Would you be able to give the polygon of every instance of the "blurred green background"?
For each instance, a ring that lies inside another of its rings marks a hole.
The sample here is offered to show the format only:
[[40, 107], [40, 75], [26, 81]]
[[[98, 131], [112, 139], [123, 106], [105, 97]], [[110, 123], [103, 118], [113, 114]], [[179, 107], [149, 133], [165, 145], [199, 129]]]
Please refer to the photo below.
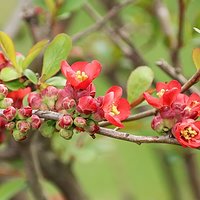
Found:
[[[138, 145], [105, 137], [97, 136], [97, 139], [93, 140], [89, 138], [85, 139], [83, 147], [77, 147], [77, 136], [70, 141], [66, 141], [60, 138], [54, 138], [52, 142], [56, 152], [65, 162], [72, 154], [75, 158], [74, 169], [78, 179], [87, 195], [93, 200], [165, 200], [177, 199], [188, 200], [196, 199], [194, 193], [189, 177], [190, 173], [187, 167], [188, 160], [186, 156], [188, 149], [171, 145], [147, 144]], [[138, 0], [136, 4], [130, 5], [123, 9], [119, 14], [120, 19], [123, 26], [128, 25], [127, 31], [130, 39], [138, 49], [146, 61], [149, 67], [153, 69], [156, 81], [167, 81], [171, 79], [161, 71], [155, 64], [156, 61], [162, 58], [170, 62], [169, 46], [157, 19], [152, 10], [153, 1], [143, 0]], [[120, 49], [112, 41], [108, 35], [106, 35], [102, 29], [90, 34], [73, 45], [80, 50], [82, 55], [80, 59], [99, 59], [103, 66], [103, 74], [96, 81], [97, 95], [103, 95], [109, 86], [113, 84], [115, 80], [111, 80], [106, 74], [111, 71], [113, 71], [119, 84], [125, 87], [127, 79], [133, 68], [131, 61], [124, 56]], [[200, 35], [193, 30], [193, 27], [200, 27], [200, 0], [185, 0], [186, 7], [184, 31], [183, 35], [184, 41], [181, 51], [181, 61], [184, 75], [188, 78], [196, 71], [192, 60], [192, 49], [200, 45]], [[67, 34], [72, 35], [90, 26], [94, 22], [84, 9], [80, 8], [73, 11], [73, 17], [66, 32]], [[30, 31], [23, 20], [19, 31], [13, 39], [16, 45], [17, 51], [26, 54], [32, 43]], [[0, 16], [0, 29], [4, 30], [20, 1], [6, 0], [0, 0], [1, 9]], [[151, 118], [127, 123], [125, 131], [138, 135], [157, 135], [150, 128]], [[172, 29], [176, 34], [178, 27], [178, 1], [164, 0], [163, 3], [168, 8], [170, 16]], [[97, 0], [88, 1], [97, 11], [103, 15], [107, 12], [103, 1]], [[195, 162], [195, 167], [199, 170], [200, 160], [200, 155], [198, 150], [194, 150], [189, 152], [191, 153]], [[19, 169], [21, 164], [12, 163], [13, 168]], [[70, 57], [69, 60], [72, 62], [74, 58]], [[199, 174], [195, 175], [199, 178]]]

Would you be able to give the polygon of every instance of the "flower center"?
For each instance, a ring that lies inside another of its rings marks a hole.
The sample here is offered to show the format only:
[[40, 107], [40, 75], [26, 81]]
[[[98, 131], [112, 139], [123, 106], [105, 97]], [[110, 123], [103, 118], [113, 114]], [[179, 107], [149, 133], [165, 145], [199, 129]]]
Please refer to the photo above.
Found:
[[157, 95], [160, 99], [166, 91], [167, 91], [169, 90], [161, 89], [157, 94]]
[[78, 80], [83, 81], [87, 79], [88, 77], [88, 76], [85, 72], [81, 72], [79, 69], [77, 72], [76, 70], [76, 76]]
[[185, 129], [181, 131], [181, 136], [185, 138], [187, 140], [189, 140], [198, 134], [197, 133], [194, 129], [191, 128], [193, 127], [186, 127]]
[[120, 114], [119, 110], [118, 112], [117, 106], [113, 105], [112, 105], [110, 113], [112, 116]]
[[186, 106], [185, 109], [186, 110], [190, 111], [191, 109], [200, 104], [200, 102], [196, 101], [192, 101], [189, 106]]

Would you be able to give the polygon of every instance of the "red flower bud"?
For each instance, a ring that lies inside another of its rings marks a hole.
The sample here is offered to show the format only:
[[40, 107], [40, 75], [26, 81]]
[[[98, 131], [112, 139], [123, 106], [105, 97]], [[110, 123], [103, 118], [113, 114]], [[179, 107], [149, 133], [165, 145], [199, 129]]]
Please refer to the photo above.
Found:
[[32, 108], [30, 106], [26, 106], [26, 107], [18, 109], [18, 118], [20, 119], [24, 119], [30, 117], [32, 114]]
[[13, 131], [13, 130], [15, 127], [15, 122], [11, 121], [12, 122], [7, 123], [5, 126], [7, 130]]
[[6, 86], [4, 84], [0, 84], [0, 100], [4, 99], [8, 94], [8, 90]]
[[0, 103], [0, 108], [3, 108], [4, 109], [12, 105], [13, 103], [13, 99], [9, 98], [5, 98], [1, 100]]
[[33, 129], [38, 129], [41, 125], [41, 119], [36, 115], [32, 115], [30, 119], [31, 125]]
[[75, 107], [76, 103], [74, 99], [71, 99], [67, 97], [65, 97], [62, 102], [62, 108], [67, 110], [72, 108]]
[[74, 119], [74, 123], [77, 127], [82, 128], [86, 126], [86, 119], [85, 119], [82, 117], [77, 117]]
[[83, 129], [86, 131], [93, 134], [96, 132], [98, 132], [99, 128], [98, 124], [96, 123], [92, 120], [88, 120], [87, 122], [87, 126]]
[[37, 93], [31, 93], [30, 95], [29, 93], [28, 100], [29, 106], [33, 109], [39, 109], [41, 105], [42, 99], [41, 100], [41, 95]]
[[85, 114], [90, 114], [96, 112], [97, 108], [97, 104], [95, 99], [93, 97], [89, 96], [85, 96], [83, 97], [82, 97], [79, 99], [78, 106], [77, 106], [80, 111], [81, 112]]
[[58, 91], [59, 91], [56, 87], [52, 86], [48, 86], [48, 87], [43, 90], [42, 89], [41, 95], [43, 96], [52, 97], [56, 97], [57, 98]]
[[65, 115], [63, 116], [59, 119], [58, 124], [61, 128], [68, 128], [73, 124], [73, 120], [71, 116], [69, 115]]
[[16, 109], [14, 107], [10, 106], [4, 110], [3, 113], [4, 117], [9, 121], [11, 121], [15, 118], [16, 114]]
[[30, 131], [31, 126], [29, 122], [21, 120], [19, 121], [17, 121], [16, 126], [16, 128], [22, 133], [26, 133], [29, 129]]

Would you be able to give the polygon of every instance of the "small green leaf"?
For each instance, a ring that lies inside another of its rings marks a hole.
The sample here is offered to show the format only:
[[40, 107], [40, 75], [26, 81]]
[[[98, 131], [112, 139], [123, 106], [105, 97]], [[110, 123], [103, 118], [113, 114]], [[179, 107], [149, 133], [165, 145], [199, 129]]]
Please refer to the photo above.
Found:
[[0, 31], [0, 44], [2, 49], [6, 55], [8, 59], [12, 62], [13, 66], [17, 67], [15, 66], [17, 66], [16, 59], [16, 53], [14, 45], [12, 39], [5, 33]]
[[56, 74], [60, 69], [60, 63], [61, 61], [66, 59], [72, 46], [72, 42], [70, 37], [68, 35], [64, 34], [58, 34], [54, 39], [49, 45], [46, 49], [44, 55], [43, 65], [42, 72], [42, 79], [40, 80], [44, 81]]
[[199, 29], [195, 27], [192, 28], [198, 33], [200, 33], [200, 29]]
[[46, 40], [43, 40], [37, 43], [29, 50], [28, 54], [23, 62], [23, 69], [26, 69], [32, 62], [40, 53], [47, 44], [48, 42], [48, 40], [44, 39]]
[[4, 82], [4, 83], [8, 89], [14, 91], [12, 90], [17, 90], [24, 87], [23, 83], [21, 83], [17, 78], [16, 80], [8, 82]]
[[0, 80], [2, 80], [6, 82], [9, 81], [14, 80], [22, 76], [20, 75], [19, 75], [15, 68], [11, 67], [6, 67], [2, 69], [0, 73]]
[[193, 59], [193, 61], [197, 69], [200, 69], [200, 48], [195, 48], [193, 51], [192, 55]]
[[149, 67], [145, 66], [140, 66], [142, 67], [139, 67], [133, 71], [132, 72], [129, 77], [128, 79], [127, 86], [127, 90], [128, 98], [129, 102], [132, 102], [138, 98], [144, 92], [150, 87], [154, 78], [154, 76], [153, 72]]
[[0, 194], [1, 200], [8, 200], [15, 196], [17, 193], [23, 190], [27, 187], [25, 180], [21, 179], [12, 179], [14, 180], [10, 180], [4, 183], [1, 183], [0, 190]]
[[24, 73], [24, 74], [32, 83], [37, 84], [38, 80], [36, 75], [34, 71], [33, 73], [33, 71], [29, 69], [25, 69], [23, 73]]
[[50, 85], [57, 87], [64, 87], [66, 84], [66, 78], [60, 76], [56, 76], [54, 77], [53, 77], [47, 80], [46, 82], [49, 86]]

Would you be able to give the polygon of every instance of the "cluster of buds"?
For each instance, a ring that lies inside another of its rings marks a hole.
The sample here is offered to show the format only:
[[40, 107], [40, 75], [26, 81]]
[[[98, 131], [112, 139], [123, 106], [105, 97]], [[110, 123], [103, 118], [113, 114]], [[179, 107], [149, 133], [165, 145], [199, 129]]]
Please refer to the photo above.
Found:
[[113, 86], [106, 92], [105, 96], [95, 97], [96, 90], [93, 81], [100, 73], [101, 69], [101, 64], [95, 60], [90, 63], [84, 62], [77, 62], [70, 66], [65, 60], [61, 64], [61, 70], [63, 74], [67, 79], [65, 87], [62, 89], [58, 89], [52, 86], [49, 86], [38, 93], [34, 92], [28, 96], [28, 101], [29, 105], [32, 109], [43, 110], [48, 110], [58, 112], [62, 114], [62, 117], [56, 122], [52, 120], [49, 120], [43, 123], [40, 129], [41, 133], [49, 138], [54, 132], [59, 132], [60, 136], [64, 137], [66, 139], [70, 139], [74, 133], [84, 132], [88, 132], [92, 137], [99, 129], [98, 123], [101, 121], [107, 120], [112, 124], [121, 128], [123, 128], [122, 120], [126, 119], [130, 113], [130, 106], [126, 99], [122, 98], [122, 91], [121, 87], [117, 86]]
[[181, 85], [178, 81], [173, 80], [168, 83], [163, 83], [161, 82], [157, 83], [156, 88], [158, 98], [154, 97], [147, 93], [144, 93], [144, 97], [149, 104], [157, 109], [157, 114], [153, 119], [151, 124], [153, 129], [159, 133], [163, 134], [167, 134], [172, 133], [173, 135], [178, 141], [182, 146], [187, 147], [196, 148], [200, 147], [200, 121], [197, 120], [200, 115], [200, 97], [198, 94], [194, 93], [189, 96], [181, 93]]

